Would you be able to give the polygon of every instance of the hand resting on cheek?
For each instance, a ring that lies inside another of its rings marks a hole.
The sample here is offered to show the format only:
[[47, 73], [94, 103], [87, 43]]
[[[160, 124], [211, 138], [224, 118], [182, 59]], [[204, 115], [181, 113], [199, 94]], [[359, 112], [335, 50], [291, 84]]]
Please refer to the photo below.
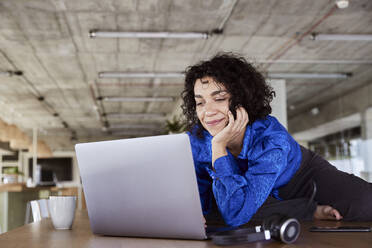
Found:
[[249, 119], [247, 111], [243, 107], [239, 107], [236, 111], [236, 119], [234, 120], [233, 114], [229, 110], [228, 115], [229, 121], [225, 128], [213, 137], [212, 142], [212, 165], [214, 162], [217, 158], [227, 155], [226, 149], [227, 147], [232, 148], [235, 146], [241, 146], [244, 135]]

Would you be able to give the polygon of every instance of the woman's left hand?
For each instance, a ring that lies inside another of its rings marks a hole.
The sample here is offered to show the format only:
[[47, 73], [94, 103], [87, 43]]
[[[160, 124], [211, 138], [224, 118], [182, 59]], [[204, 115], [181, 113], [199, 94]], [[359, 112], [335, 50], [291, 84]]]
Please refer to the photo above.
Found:
[[314, 219], [323, 220], [340, 220], [343, 218], [339, 212], [339, 211], [332, 207], [328, 205], [318, 205], [313, 215]]

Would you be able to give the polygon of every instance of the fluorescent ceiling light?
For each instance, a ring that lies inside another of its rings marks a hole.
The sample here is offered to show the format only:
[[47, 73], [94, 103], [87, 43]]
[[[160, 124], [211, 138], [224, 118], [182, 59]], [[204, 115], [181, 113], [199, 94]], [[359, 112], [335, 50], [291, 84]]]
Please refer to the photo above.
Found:
[[16, 76], [22, 76], [23, 74], [23, 72], [21, 71], [0, 71], [0, 75], [5, 76], [10, 76], [8, 77], [13, 76], [15, 75]]
[[144, 136], [150, 136], [162, 134], [163, 133], [158, 130], [152, 130], [142, 131], [135, 130], [131, 131], [124, 131], [112, 132], [112, 135], [117, 136], [135, 136], [139, 137]]
[[296, 59], [285, 59], [271, 60], [260, 59], [256, 60], [249, 61], [252, 63], [270, 63], [289, 64], [372, 64], [372, 60], [316, 60]]
[[266, 75], [270, 78], [292, 78], [305, 79], [309, 78], [316, 79], [343, 79], [351, 77], [353, 75], [350, 73], [269, 73]]
[[121, 125], [111, 125], [110, 124], [109, 129], [159, 129], [159, 125], [149, 124], [151, 125], [145, 124], [123, 124]]
[[311, 34], [311, 39], [315, 40], [330, 41], [372, 41], [372, 35], [370, 34], [319, 34], [313, 33], [315, 34]]
[[174, 98], [172, 97], [103, 97], [102, 100], [106, 102], [170, 102], [174, 101]]
[[89, 33], [90, 38], [161, 38], [194, 39], [207, 39], [208, 37], [208, 33], [204, 32], [129, 32], [109, 31], [91, 30]]
[[0, 71], [0, 75], [3, 76], [12, 76], [12, 74], [8, 71]]
[[98, 78], [177, 78], [184, 77], [184, 74], [179, 72], [100, 72], [98, 76], [100, 77]]
[[164, 114], [148, 113], [109, 113], [111, 114], [106, 114], [106, 117], [109, 118], [165, 118], [165, 116]]
[[338, 8], [343, 9], [348, 7], [349, 5], [349, 1], [347, 0], [335, 0], [335, 2]]

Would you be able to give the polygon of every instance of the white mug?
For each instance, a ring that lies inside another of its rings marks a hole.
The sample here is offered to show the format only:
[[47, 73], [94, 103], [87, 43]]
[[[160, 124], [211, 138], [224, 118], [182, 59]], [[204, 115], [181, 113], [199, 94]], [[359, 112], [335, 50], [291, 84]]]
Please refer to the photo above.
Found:
[[76, 202], [76, 196], [50, 196], [49, 199], [49, 210], [53, 224], [56, 229], [71, 229], [72, 227], [73, 222], [75, 214]]

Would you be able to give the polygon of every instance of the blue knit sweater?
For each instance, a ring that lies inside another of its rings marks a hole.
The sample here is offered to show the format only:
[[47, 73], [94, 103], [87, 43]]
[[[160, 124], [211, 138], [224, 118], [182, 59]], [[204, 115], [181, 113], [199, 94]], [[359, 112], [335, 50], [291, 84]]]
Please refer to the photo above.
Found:
[[288, 183], [291, 178], [299, 168], [302, 156], [299, 144], [292, 138], [284, 127], [279, 123], [275, 117], [269, 116], [262, 120], [257, 120], [251, 125], [247, 125], [241, 153], [235, 158], [227, 149], [228, 155], [216, 159], [214, 167], [215, 171], [212, 170], [212, 162], [211, 141], [213, 137], [205, 130], [203, 139], [196, 137], [195, 133], [188, 132], [190, 139], [201, 201], [204, 215], [208, 213], [211, 209], [213, 197], [215, 198], [219, 210], [227, 225], [238, 226], [247, 223], [270, 194], [279, 199], [278, 192], [278, 188]]

